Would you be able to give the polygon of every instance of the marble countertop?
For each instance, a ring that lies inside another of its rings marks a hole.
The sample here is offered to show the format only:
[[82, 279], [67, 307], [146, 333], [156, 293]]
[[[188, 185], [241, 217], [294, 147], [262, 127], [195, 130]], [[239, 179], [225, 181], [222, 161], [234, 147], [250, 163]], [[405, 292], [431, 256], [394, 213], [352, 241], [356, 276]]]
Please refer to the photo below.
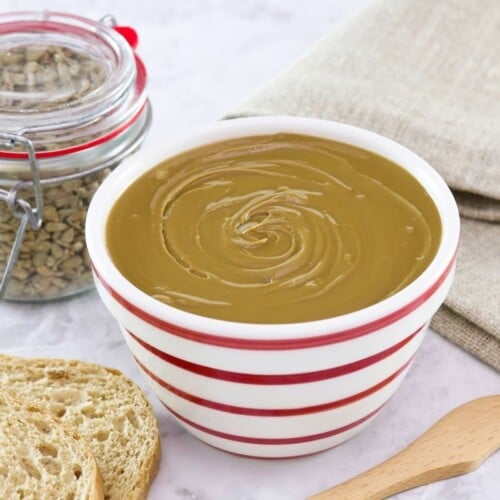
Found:
[[[349, 478], [387, 458], [408, 444], [441, 416], [460, 404], [477, 397], [500, 392], [500, 377], [496, 372], [429, 330], [412, 368], [399, 390], [372, 424], [357, 436], [335, 449], [305, 458], [285, 460], [259, 460], [236, 457], [211, 448], [193, 438], [169, 416], [148, 388], [134, 363], [116, 324], [93, 291], [64, 301], [42, 304], [0, 303], [0, 351], [19, 355], [79, 358], [118, 368], [143, 387], [154, 406], [162, 436], [163, 453], [160, 471], [148, 497], [152, 500], [298, 500]], [[44, 0], [43, 8], [72, 12], [98, 19], [108, 12], [114, 14], [122, 24], [134, 25], [141, 36], [139, 51], [149, 70], [149, 90], [154, 110], [154, 124], [144, 147], [218, 118], [301, 54], [304, 50], [364, 4], [367, 0], [309, 0], [306, 6], [302, 0], [170, 0], [87, 0], [84, 4], [60, 0]], [[400, 500], [423, 499], [472, 499], [491, 500], [500, 498], [500, 456], [498, 452], [473, 473], [413, 490], [397, 496]], [[41, 0], [2, 0], [1, 11], [41, 9]]]

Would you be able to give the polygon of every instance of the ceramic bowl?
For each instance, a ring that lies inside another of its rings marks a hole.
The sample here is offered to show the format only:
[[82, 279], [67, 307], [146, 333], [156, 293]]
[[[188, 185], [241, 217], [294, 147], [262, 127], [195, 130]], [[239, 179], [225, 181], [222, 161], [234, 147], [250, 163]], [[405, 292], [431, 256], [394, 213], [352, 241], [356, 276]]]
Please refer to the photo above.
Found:
[[[300, 118], [269, 117], [241, 119], [214, 123], [153, 150], [147, 148], [127, 160], [108, 177], [95, 194], [87, 216], [86, 237], [97, 289], [105, 305], [118, 322], [127, 343], [145, 377], [171, 415], [192, 434], [214, 447], [238, 454], [259, 457], [290, 457], [313, 453], [335, 446], [359, 432], [377, 416], [404, 378], [421, 343], [431, 317], [442, 303], [452, 282], [459, 234], [459, 217], [455, 202], [443, 179], [422, 159], [401, 145], [369, 131], [328, 121]], [[386, 157], [409, 171], [424, 187], [435, 202], [442, 220], [442, 239], [435, 258], [417, 279], [393, 296], [362, 310], [325, 320], [286, 324], [253, 324], [224, 321], [200, 316], [171, 307], [152, 298], [131, 284], [113, 264], [105, 244], [105, 225], [114, 200], [138, 177], [165, 159], [198, 146], [232, 138], [281, 132], [303, 134], [352, 144]]]

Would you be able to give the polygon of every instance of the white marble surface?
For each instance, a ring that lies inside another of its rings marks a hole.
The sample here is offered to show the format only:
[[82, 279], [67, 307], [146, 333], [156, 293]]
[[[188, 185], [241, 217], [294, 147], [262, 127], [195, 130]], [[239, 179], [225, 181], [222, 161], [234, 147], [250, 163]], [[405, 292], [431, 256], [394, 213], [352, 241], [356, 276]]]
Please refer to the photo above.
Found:
[[[344, 480], [376, 464], [402, 448], [451, 408], [476, 397], [500, 392], [500, 377], [497, 373], [432, 332], [428, 334], [409, 374], [399, 390], [372, 425], [352, 440], [330, 451], [302, 459], [263, 461], [236, 457], [213, 449], [197, 441], [172, 420], [147, 388], [127, 349], [116, 324], [101, 304], [95, 291], [65, 301], [36, 305], [0, 303], [0, 351], [27, 356], [41, 355], [78, 358], [101, 363], [120, 369], [145, 389], [154, 405], [162, 435], [163, 453], [160, 471], [151, 491], [150, 500], [278, 500], [299, 499]], [[141, 35], [140, 52], [149, 70], [149, 90], [155, 113], [153, 128], [144, 147], [200, 124], [216, 119], [297, 57], [304, 50], [363, 4], [366, 0], [345, 1], [339, 0], [172, 0], [88, 0], [81, 2], [53, 0], [1, 0], [1, 11], [46, 8], [76, 13], [97, 19], [108, 12], [114, 14], [121, 23], [134, 25]], [[500, 456], [498, 452], [474, 473], [397, 495], [400, 500], [423, 499], [471, 499], [492, 500], [500, 498]]]

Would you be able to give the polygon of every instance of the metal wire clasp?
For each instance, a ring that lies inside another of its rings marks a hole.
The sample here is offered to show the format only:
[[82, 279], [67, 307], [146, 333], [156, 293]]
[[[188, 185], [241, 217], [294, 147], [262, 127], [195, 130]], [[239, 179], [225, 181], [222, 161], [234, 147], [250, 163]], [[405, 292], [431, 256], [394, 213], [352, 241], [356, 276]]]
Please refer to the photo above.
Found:
[[[41, 227], [43, 216], [43, 196], [38, 163], [33, 143], [28, 139], [21, 135], [0, 132], [0, 143], [5, 143], [7, 147], [13, 148], [18, 144], [24, 147], [28, 154], [28, 158], [31, 174], [31, 180], [19, 182], [9, 190], [0, 187], [0, 201], [6, 203], [7, 206], [20, 221], [18, 228], [0, 283], [0, 299], [4, 296], [7, 286], [17, 260], [28, 224], [33, 230], [37, 230]], [[34, 207], [27, 201], [19, 196], [19, 191], [32, 188], [35, 200]]]
[[99, 21], [100, 23], [106, 26], [111, 28], [117, 25], [118, 24], [116, 19], [113, 15], [109, 14], [105, 14]]

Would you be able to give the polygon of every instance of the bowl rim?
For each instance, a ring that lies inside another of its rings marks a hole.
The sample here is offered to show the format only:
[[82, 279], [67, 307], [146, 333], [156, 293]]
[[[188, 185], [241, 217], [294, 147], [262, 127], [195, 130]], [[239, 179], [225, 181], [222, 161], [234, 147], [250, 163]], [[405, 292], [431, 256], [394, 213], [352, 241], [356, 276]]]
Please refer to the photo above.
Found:
[[[395, 321], [417, 307], [435, 292], [451, 273], [455, 262], [459, 238], [460, 223], [457, 205], [449, 188], [441, 176], [422, 158], [400, 144], [379, 134], [347, 124], [314, 118], [279, 116], [247, 117], [215, 122], [191, 129], [189, 133], [174, 137], [170, 140], [147, 147], [123, 161], [100, 185], [93, 197], [88, 210], [85, 229], [87, 246], [96, 280], [117, 300], [128, 309], [160, 328], [165, 325], [198, 335], [214, 336], [261, 341], [273, 339], [293, 339], [308, 338], [338, 332], [352, 332], [353, 336], [366, 333], [366, 327], [372, 325], [372, 331]], [[351, 144], [376, 153], [389, 159], [409, 171], [426, 190], [433, 200], [440, 215], [442, 228], [441, 241], [436, 254], [424, 272], [404, 288], [388, 298], [362, 309], [331, 318], [295, 323], [248, 323], [216, 319], [181, 310], [154, 299], [128, 281], [114, 265], [105, 245], [105, 228], [110, 209], [120, 193], [138, 177], [165, 160], [189, 149], [232, 138], [280, 133], [302, 134]]]

